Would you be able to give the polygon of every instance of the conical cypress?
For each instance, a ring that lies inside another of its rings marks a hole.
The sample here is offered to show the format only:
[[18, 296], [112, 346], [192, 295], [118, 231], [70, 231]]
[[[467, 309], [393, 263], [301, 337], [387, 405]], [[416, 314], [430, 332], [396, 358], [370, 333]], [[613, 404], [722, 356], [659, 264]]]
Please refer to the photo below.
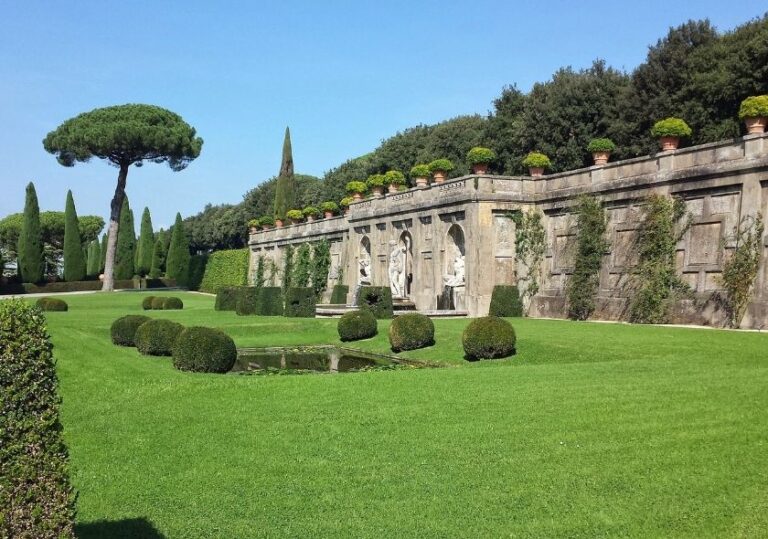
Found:
[[92, 277], [96, 277], [101, 271], [102, 256], [101, 255], [101, 246], [99, 240], [93, 240], [88, 247], [87, 270], [87, 276]]
[[296, 208], [296, 202], [297, 188], [295, 179], [289, 127], [286, 128], [282, 156], [281, 166], [276, 185], [274, 213], [278, 217], [284, 217], [288, 210]]
[[178, 212], [176, 218], [173, 228], [166, 263], [166, 274], [168, 278], [173, 279], [181, 286], [187, 284], [190, 257], [188, 240], [184, 230], [183, 220]]
[[100, 248], [100, 264], [99, 273], [103, 273], [105, 267], [108, 235], [106, 232], [102, 237]]
[[150, 271], [152, 264], [152, 260], [154, 244], [154, 236], [149, 208], [145, 207], [143, 212], [140, 230], [140, 234], [137, 251], [137, 266], [136, 270], [139, 275], [147, 275]]
[[160, 232], [154, 244], [151, 269], [149, 275], [152, 278], [159, 278], [163, 276], [165, 269], [166, 252], [164, 240]]
[[134, 266], [135, 232], [132, 212], [130, 208], [128, 199], [126, 195], [120, 214], [115, 260], [115, 267], [114, 278], [118, 280], [131, 279], [134, 274]]
[[19, 275], [24, 282], [38, 282], [42, 280], [44, 269], [43, 246], [41, 231], [39, 205], [34, 185], [31, 181], [26, 188], [26, 197], [22, 225], [18, 241], [18, 262], [17, 266]]
[[84, 279], [86, 272], [86, 265], [83, 256], [83, 251], [76, 210], [71, 190], [67, 194], [65, 210], [64, 244], [63, 248], [64, 264], [64, 281], [80, 281]]

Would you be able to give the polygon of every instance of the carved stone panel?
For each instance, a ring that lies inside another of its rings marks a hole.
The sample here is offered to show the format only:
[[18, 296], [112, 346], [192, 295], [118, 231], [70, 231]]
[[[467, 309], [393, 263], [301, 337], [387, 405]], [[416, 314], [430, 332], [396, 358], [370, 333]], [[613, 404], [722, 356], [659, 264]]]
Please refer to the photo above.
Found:
[[620, 230], [615, 232], [615, 239], [612, 248], [612, 266], [617, 269], [622, 269], [629, 268], [636, 265], [639, 261], [638, 256], [636, 240], [637, 234], [637, 230]]
[[555, 265], [556, 271], [569, 271], [573, 269], [575, 258], [576, 235], [558, 235], [555, 239]]
[[714, 222], [712, 223], [701, 223], [692, 225], [690, 232], [688, 263], [690, 265], [715, 265], [719, 262], [722, 222]]

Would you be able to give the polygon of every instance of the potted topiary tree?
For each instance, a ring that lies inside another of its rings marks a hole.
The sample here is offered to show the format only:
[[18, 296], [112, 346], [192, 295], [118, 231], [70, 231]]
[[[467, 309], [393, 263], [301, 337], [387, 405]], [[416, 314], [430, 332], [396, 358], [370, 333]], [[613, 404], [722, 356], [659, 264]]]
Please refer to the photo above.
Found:
[[354, 197], [347, 197], [341, 198], [340, 205], [344, 210], [344, 215], [347, 215], [349, 212], [349, 208], [350, 204], [354, 201]]
[[367, 189], [367, 187], [365, 183], [361, 181], [352, 181], [346, 184], [346, 191], [351, 194], [352, 197], [355, 201], [362, 200], [363, 196]]
[[430, 170], [428, 165], [424, 164], [418, 164], [410, 169], [410, 175], [414, 180], [416, 187], [424, 187], [428, 186], [429, 182]]
[[388, 186], [389, 193], [395, 193], [399, 191], [400, 186], [404, 185], [406, 182], [405, 176], [399, 171], [395, 170], [391, 170], [386, 172], [383, 178], [384, 184]]
[[659, 138], [662, 151], [677, 150], [681, 138], [688, 137], [692, 134], [692, 130], [684, 120], [678, 118], [670, 117], [655, 123], [651, 130], [651, 134], [655, 137]]
[[326, 219], [331, 218], [339, 211], [339, 205], [332, 201], [327, 201], [322, 203], [320, 208], [323, 212]]
[[259, 219], [252, 219], [248, 221], [249, 230], [250, 234], [254, 234], [259, 232], [261, 228], [261, 223]]
[[591, 140], [586, 149], [593, 154], [594, 165], [604, 165], [608, 162], [610, 155], [616, 148], [615, 144], [611, 139], [605, 138], [597, 138]]
[[269, 216], [263, 216], [263, 217], [259, 219], [259, 221], [261, 225], [264, 230], [267, 230], [271, 228], [275, 225], [275, 220], [273, 217]]
[[454, 166], [452, 162], [447, 159], [438, 159], [433, 161], [428, 165], [431, 173], [432, 173], [435, 183], [439, 184], [444, 182], [446, 178], [447, 173], [453, 170]]
[[312, 222], [320, 215], [320, 211], [316, 207], [312, 206], [306, 206], [302, 211], [304, 217], [306, 218], [307, 222]]
[[496, 159], [496, 155], [494, 151], [488, 148], [482, 147], [474, 147], [467, 153], [467, 161], [471, 166], [474, 174], [486, 174], [490, 163]]
[[301, 222], [304, 216], [303, 212], [297, 209], [293, 209], [286, 212], [286, 217], [290, 220], [291, 224], [297, 224]]
[[752, 96], [745, 99], [741, 102], [739, 113], [739, 118], [745, 122], [748, 134], [760, 134], [765, 131], [768, 115], [768, 95], [762, 95], [758, 96]]
[[551, 161], [545, 154], [533, 151], [528, 153], [526, 157], [522, 161], [523, 166], [528, 167], [530, 176], [536, 178], [543, 176], [544, 170], [551, 167]]
[[374, 174], [369, 176], [366, 182], [367, 186], [371, 191], [373, 196], [378, 197], [383, 196], [385, 182], [384, 181], [384, 176], [380, 174]]

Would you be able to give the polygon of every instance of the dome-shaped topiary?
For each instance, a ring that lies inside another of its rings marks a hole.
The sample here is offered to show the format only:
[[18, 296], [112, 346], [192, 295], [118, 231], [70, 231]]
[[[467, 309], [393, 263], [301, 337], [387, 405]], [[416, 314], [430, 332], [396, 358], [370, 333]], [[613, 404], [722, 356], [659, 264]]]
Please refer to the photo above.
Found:
[[760, 117], [764, 117], [768, 116], [768, 95], [761, 95], [757, 96], [751, 96], [744, 99], [741, 103], [738, 115], [740, 119]]
[[501, 358], [515, 354], [516, 337], [514, 329], [506, 320], [491, 316], [474, 319], [465, 329], [462, 336], [462, 342], [466, 359], [471, 360]]
[[164, 298], [163, 305], [163, 310], [179, 310], [183, 309], [183, 302], [180, 298], [176, 297], [168, 297]]
[[491, 149], [483, 147], [474, 147], [467, 153], [467, 161], [470, 165], [483, 164], [488, 164], [492, 162], [496, 159], [496, 153]]
[[237, 350], [233, 339], [225, 333], [217, 329], [202, 327], [190, 327], [183, 330], [178, 336], [172, 350], [173, 364], [177, 369], [185, 371], [219, 373], [229, 372], [237, 359]]
[[391, 347], [394, 352], [417, 349], [433, 345], [434, 343], [434, 325], [432, 321], [429, 317], [419, 313], [408, 313], [396, 317], [391, 324], [389, 330], [389, 339]]
[[178, 336], [185, 327], [177, 322], [163, 319], [150, 319], [139, 326], [135, 333], [134, 340], [136, 347], [140, 353], [145, 355], [164, 356], [170, 356], [172, 352], [173, 346]]
[[377, 321], [373, 314], [367, 310], [356, 310], [344, 314], [339, 320], [337, 327], [339, 335], [341, 341], [352, 341], [374, 337], [377, 333]]
[[692, 130], [685, 121], [679, 118], [671, 117], [656, 122], [651, 129], [651, 134], [655, 137], [678, 137], [682, 138], [691, 136]]
[[112, 342], [117, 345], [126, 346], [135, 346], [135, 334], [138, 328], [145, 322], [150, 321], [149, 317], [142, 315], [126, 315], [114, 321], [110, 330]]
[[39, 308], [43, 311], [56, 311], [61, 312], [68, 311], [68, 304], [63, 300], [56, 298], [44, 297], [37, 300], [36, 305]]
[[163, 297], [154, 297], [151, 302], [151, 309], [154, 310], [162, 310], [164, 307], [165, 299], [167, 298]]
[[533, 151], [528, 153], [522, 161], [522, 165], [526, 167], [533, 168], [542, 168], [546, 169], [551, 167], [551, 160], [544, 154], [540, 152]]
[[143, 298], [142, 303], [142, 309], [145, 310], [151, 310], [153, 309], [152, 305], [153, 299], [154, 301], [155, 296], [147, 296]]

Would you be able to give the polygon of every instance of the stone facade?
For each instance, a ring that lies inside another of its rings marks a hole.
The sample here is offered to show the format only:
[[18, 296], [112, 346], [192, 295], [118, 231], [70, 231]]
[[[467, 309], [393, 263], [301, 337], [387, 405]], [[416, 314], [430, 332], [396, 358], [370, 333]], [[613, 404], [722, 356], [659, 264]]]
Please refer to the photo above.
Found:
[[[611, 248], [603, 263], [596, 318], [617, 319], [624, 317], [628, 302], [628, 271], [636, 260], [633, 243], [640, 221], [642, 199], [652, 192], [683, 197], [694, 222], [677, 249], [678, 270], [697, 296], [676, 306], [675, 320], [680, 322], [721, 325], [724, 315], [712, 298], [717, 289], [717, 278], [730, 245], [721, 243], [743, 215], [768, 214], [768, 135], [750, 135], [742, 138], [682, 149], [539, 178], [473, 175], [353, 203], [348, 215], [251, 234], [252, 268], [260, 255], [271, 259], [281, 269], [284, 246], [326, 239], [331, 243], [332, 264], [328, 290], [341, 280], [353, 290], [360, 274], [361, 260], [369, 259], [371, 285], [389, 286], [388, 263], [393, 247], [405, 249], [407, 297], [421, 310], [436, 310], [446, 281], [451, 283], [457, 257], [462, 256], [465, 286], [454, 288], [455, 307], [473, 316], [486, 315], [494, 284], [515, 284], [520, 270], [515, 261], [515, 225], [508, 212], [536, 208], [543, 212], [547, 239], [541, 290], [531, 303], [532, 316], [565, 317], [565, 286], [572, 267], [575, 217], [573, 211], [578, 195], [590, 192], [600, 197], [606, 209]], [[744, 320], [744, 326], [761, 327], [768, 322], [768, 241], [764, 241], [764, 251], [754, 299]]]

